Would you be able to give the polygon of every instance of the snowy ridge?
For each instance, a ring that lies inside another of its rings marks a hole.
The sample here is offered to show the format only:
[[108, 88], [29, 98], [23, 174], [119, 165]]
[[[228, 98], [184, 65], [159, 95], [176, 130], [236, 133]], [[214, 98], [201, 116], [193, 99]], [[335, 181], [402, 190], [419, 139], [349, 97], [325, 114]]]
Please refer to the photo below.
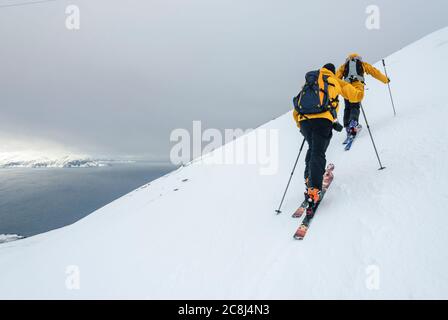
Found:
[[0, 244], [3, 243], [10, 242], [18, 240], [25, 238], [21, 236], [16, 234], [0, 234]]
[[85, 167], [96, 167], [108, 165], [101, 161], [92, 159], [87, 156], [70, 155], [54, 156], [47, 156], [39, 154], [31, 153], [26, 154], [17, 152], [0, 152], [0, 168], [72, 168], [76, 167], [80, 168]]
[[[336, 165], [334, 180], [306, 238], [302, 243], [291, 238], [299, 223], [290, 217], [303, 198], [303, 156], [285, 200], [282, 216], [274, 213], [280, 199], [302, 140], [290, 113], [284, 115], [192, 163], [144, 186], [111, 203], [73, 225], [19, 241], [0, 245], [0, 298], [130, 298], [215, 299], [390, 298], [409, 299], [448, 298], [448, 216], [445, 211], [448, 192], [444, 187], [448, 151], [446, 121], [448, 117], [447, 97], [444, 78], [448, 53], [448, 27], [426, 37], [386, 58], [398, 115], [394, 118], [386, 86], [367, 76], [368, 90], [363, 104], [382, 160], [387, 169], [380, 172], [367, 130], [362, 131], [351, 151], [343, 151], [343, 134], [335, 134], [328, 151], [327, 159]], [[279, 172], [274, 175], [259, 175], [258, 165], [212, 165], [204, 163], [207, 158], [218, 156], [224, 150], [247, 143], [259, 129], [279, 129]], [[66, 286], [68, 266], [79, 268], [80, 290], [69, 290]], [[370, 281], [373, 272], [376, 278]]]

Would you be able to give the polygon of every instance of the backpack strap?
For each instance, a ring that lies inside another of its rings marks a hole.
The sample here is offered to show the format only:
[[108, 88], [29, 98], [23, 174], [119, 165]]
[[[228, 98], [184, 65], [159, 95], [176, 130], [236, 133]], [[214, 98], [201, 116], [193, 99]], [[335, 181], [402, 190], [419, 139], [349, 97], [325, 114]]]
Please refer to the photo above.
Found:
[[330, 86], [335, 87], [335, 85], [331, 83], [328, 82], [328, 77], [330, 76], [323, 76], [324, 85], [324, 89], [321, 89], [322, 93], [323, 91], [325, 96], [324, 105], [326, 106], [325, 109], [330, 112], [334, 120], [335, 119], [337, 118], [336, 112], [335, 114], [334, 109], [337, 107], [333, 107], [333, 103], [337, 102], [337, 106], [339, 104], [339, 100], [337, 95], [336, 98], [330, 98], [329, 96], [328, 87]]
[[328, 81], [328, 77], [330, 77], [325, 75], [323, 76], [324, 88], [323, 90], [321, 87], [320, 91], [324, 93], [324, 97], [323, 99], [322, 106], [325, 106], [325, 108], [328, 108], [328, 105], [330, 102], [328, 90], [328, 86], [330, 85], [334, 86], [334, 85], [329, 83]]
[[[335, 98], [329, 98], [329, 107], [332, 108], [336, 108], [334, 107], [333, 107], [333, 103], [337, 102], [335, 103], [339, 104], [339, 99], [337, 95]], [[329, 86], [335, 87], [335, 85], [331, 83], [328, 83], [328, 87]]]

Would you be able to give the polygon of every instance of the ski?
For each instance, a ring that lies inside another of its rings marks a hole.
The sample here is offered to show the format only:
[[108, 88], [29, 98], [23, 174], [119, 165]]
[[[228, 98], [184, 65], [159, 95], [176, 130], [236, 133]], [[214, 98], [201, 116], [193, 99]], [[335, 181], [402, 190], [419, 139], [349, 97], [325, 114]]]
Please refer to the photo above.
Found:
[[350, 150], [352, 145], [354, 141], [356, 136], [350, 136], [348, 139], [344, 149], [345, 151], [349, 151]]
[[349, 141], [351, 137], [350, 135], [347, 135], [346, 139], [343, 141], [343, 145], [346, 145]]
[[349, 151], [351, 148], [354, 141], [361, 131], [362, 130], [362, 126], [360, 125], [358, 125], [356, 135], [351, 135], [348, 137], [347, 137], [344, 150], [347, 151]]
[[305, 213], [305, 212], [309, 205], [309, 202], [305, 199], [297, 210], [296, 210], [292, 216], [294, 218], [298, 218], [302, 217], [303, 213]]
[[306, 213], [306, 215], [299, 227], [296, 231], [294, 235], [294, 239], [299, 240], [303, 240], [308, 230], [316, 212], [318, 208], [318, 207], [322, 201], [325, 193], [323, 192], [321, 196], [321, 200], [313, 206], [307, 208]]
[[[302, 215], [306, 210], [306, 215], [305, 217], [296, 231], [293, 237], [297, 240], [303, 240], [307, 232], [317, 210], [326, 193], [332, 182], [334, 177], [333, 172], [334, 168], [334, 164], [329, 164], [324, 174], [324, 178], [322, 188], [322, 192], [320, 201], [315, 204], [311, 206], [308, 203], [306, 208], [303, 210]], [[298, 211], [303, 207], [301, 206]]]

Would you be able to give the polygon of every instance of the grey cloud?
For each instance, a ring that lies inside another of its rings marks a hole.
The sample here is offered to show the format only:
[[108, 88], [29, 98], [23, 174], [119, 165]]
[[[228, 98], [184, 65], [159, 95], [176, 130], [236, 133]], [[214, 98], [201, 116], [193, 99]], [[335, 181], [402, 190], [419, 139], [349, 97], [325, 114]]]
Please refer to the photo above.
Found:
[[[244, 128], [253, 127], [289, 110], [291, 97], [296, 93], [306, 71], [318, 67], [327, 62], [341, 63], [349, 52], [359, 52], [369, 61], [374, 62], [433, 31], [445, 26], [448, 4], [445, 0], [423, 1], [375, 1], [381, 10], [381, 30], [371, 32], [365, 28], [365, 8], [372, 3], [364, 0], [334, 1], [186, 0], [151, 1], [145, 0], [80, 0], [76, 1], [57, 1], [25, 6], [0, 8], [0, 37], [2, 44], [0, 55], [0, 132], [21, 136], [36, 136], [95, 154], [150, 156], [166, 158], [170, 149], [169, 134], [175, 128], [190, 128], [192, 120], [203, 120], [203, 127], [228, 128]], [[75, 4], [81, 8], [81, 31], [68, 31], [65, 27], [65, 6]]]

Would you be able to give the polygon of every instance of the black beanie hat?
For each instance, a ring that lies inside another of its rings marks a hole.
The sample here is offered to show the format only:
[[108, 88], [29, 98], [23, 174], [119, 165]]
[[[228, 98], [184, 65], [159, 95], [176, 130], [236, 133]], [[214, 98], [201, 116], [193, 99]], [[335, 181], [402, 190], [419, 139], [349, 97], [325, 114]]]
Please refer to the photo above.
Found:
[[335, 73], [336, 69], [335, 71], [335, 67], [334, 64], [330, 63], [328, 63], [324, 65], [323, 68], [325, 68], [330, 71], [334, 73]]

